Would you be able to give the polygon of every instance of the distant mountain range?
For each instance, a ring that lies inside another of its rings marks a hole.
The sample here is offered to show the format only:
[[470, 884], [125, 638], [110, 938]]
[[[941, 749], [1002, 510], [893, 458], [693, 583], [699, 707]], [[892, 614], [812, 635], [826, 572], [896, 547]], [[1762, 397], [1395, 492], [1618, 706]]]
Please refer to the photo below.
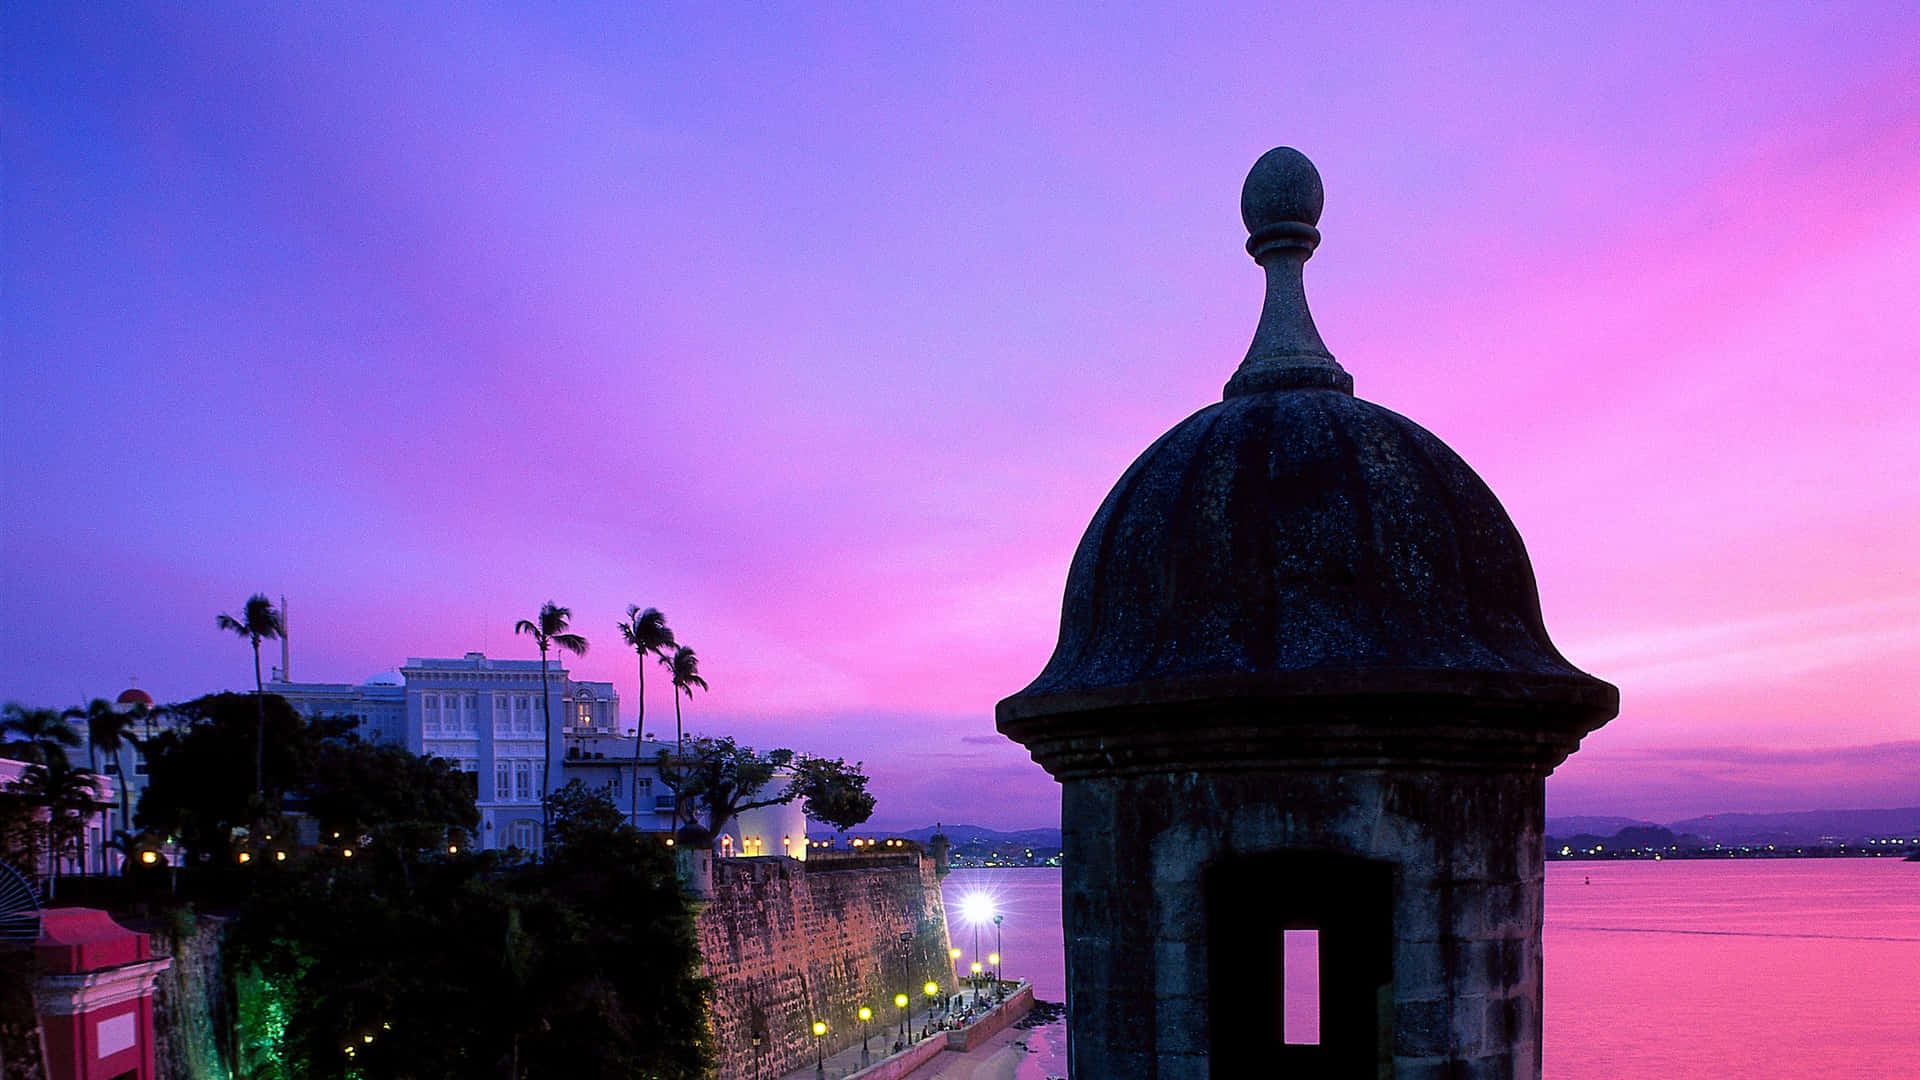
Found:
[[1681, 835], [1691, 834], [1711, 843], [1727, 845], [1801, 845], [1835, 841], [1855, 845], [1875, 837], [1920, 836], [1920, 807], [1877, 810], [1826, 810], [1764, 814], [1742, 813], [1717, 814], [1664, 823], [1622, 817], [1567, 817], [1547, 819], [1546, 834], [1559, 838], [1582, 836], [1609, 837], [1626, 828], [1661, 827]]
[[925, 844], [936, 831], [944, 832], [956, 851], [975, 855], [973, 848], [988, 849], [999, 848], [1009, 850], [1059, 851], [1062, 843], [1060, 828], [1044, 828], [1004, 831], [968, 824], [954, 824], [937, 827], [930, 825], [910, 830], [872, 830], [863, 827], [848, 833], [833, 834], [836, 838], [844, 836], [874, 836], [901, 837]]
[[[1727, 845], [1818, 844], [1827, 840], [1856, 845], [1870, 838], [1892, 836], [1920, 837], [1920, 807], [1867, 810], [1824, 810], [1770, 814], [1738, 813], [1717, 814], [1664, 823], [1619, 816], [1568, 816], [1547, 819], [1547, 835], [1562, 838], [1577, 836], [1610, 837], [1628, 828], [1664, 828], [1676, 834], [1697, 836], [1707, 842]], [[1011, 850], [1058, 851], [1062, 842], [1059, 828], [1038, 828], [1006, 831], [970, 824], [958, 823], [940, 826], [958, 852], [976, 854], [995, 849]], [[904, 831], [860, 829], [844, 835], [898, 836], [926, 843], [937, 828], [931, 825]]]

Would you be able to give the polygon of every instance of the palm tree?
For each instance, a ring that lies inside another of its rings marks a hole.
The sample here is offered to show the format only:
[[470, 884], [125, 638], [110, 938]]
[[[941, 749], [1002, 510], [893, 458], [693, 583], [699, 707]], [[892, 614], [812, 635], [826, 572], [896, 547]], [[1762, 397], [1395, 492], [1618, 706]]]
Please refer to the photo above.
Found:
[[67, 709], [63, 716], [85, 719], [88, 731], [86, 738], [90, 770], [99, 773], [98, 754], [108, 755], [116, 770], [122, 814], [121, 829], [131, 832], [128, 789], [128, 776], [121, 763], [121, 750], [133, 739], [130, 730], [136, 719], [135, 713], [117, 711], [114, 705], [101, 698], [95, 698], [84, 708]]
[[629, 605], [628, 621], [619, 624], [619, 629], [626, 643], [635, 649], [639, 657], [639, 683], [634, 756], [634, 783], [632, 784], [630, 818], [637, 817], [638, 780], [641, 757], [641, 745], [644, 734], [644, 684], [645, 660], [649, 654], [663, 659], [676, 645], [673, 633], [660, 610], [650, 607], [643, 610], [636, 605]]
[[[669, 672], [674, 691], [674, 700], [676, 708], [676, 768], [682, 767], [684, 751], [684, 737], [682, 726], [680, 697], [683, 693], [688, 700], [692, 699], [694, 689], [708, 690], [707, 682], [698, 674], [698, 659], [692, 647], [682, 645], [676, 647], [671, 656], [663, 655], [659, 658], [661, 665]], [[677, 830], [680, 817], [679, 801], [676, 797], [674, 826]]]
[[270, 598], [264, 594], [254, 594], [247, 602], [240, 619], [221, 613], [215, 622], [219, 628], [249, 639], [253, 650], [256, 681], [256, 698], [258, 714], [255, 753], [256, 762], [255, 795], [259, 799], [263, 790], [263, 751], [265, 718], [264, 705], [264, 687], [260, 664], [260, 644], [263, 639], [277, 639], [284, 635], [285, 629], [281, 613], [273, 607]]
[[0, 711], [0, 741], [11, 737], [16, 740], [6, 745], [9, 752], [22, 754], [26, 760], [48, 762], [57, 757], [64, 763], [66, 759], [63, 748], [78, 748], [83, 742], [66, 722], [64, 713], [48, 708], [32, 708], [9, 702]]
[[572, 612], [549, 601], [540, 610], [537, 621], [521, 619], [515, 626], [515, 634], [532, 634], [540, 651], [543, 688], [543, 711], [545, 738], [545, 756], [542, 769], [542, 790], [543, 824], [542, 851], [545, 851], [545, 829], [550, 823], [551, 812], [547, 797], [551, 795], [550, 764], [552, 760], [550, 698], [548, 679], [548, 651], [555, 647], [583, 657], [588, 649], [588, 641], [583, 636], [566, 632]]
[[51, 899], [55, 896], [58, 873], [59, 850], [65, 846], [60, 833], [70, 834], [65, 839], [69, 842], [83, 830], [85, 812], [96, 804], [97, 796], [93, 772], [71, 766], [63, 755], [54, 755], [40, 763], [29, 765], [18, 779], [5, 786], [8, 793], [23, 797], [30, 805], [46, 808], [47, 816], [45, 836], [48, 878], [47, 896]]

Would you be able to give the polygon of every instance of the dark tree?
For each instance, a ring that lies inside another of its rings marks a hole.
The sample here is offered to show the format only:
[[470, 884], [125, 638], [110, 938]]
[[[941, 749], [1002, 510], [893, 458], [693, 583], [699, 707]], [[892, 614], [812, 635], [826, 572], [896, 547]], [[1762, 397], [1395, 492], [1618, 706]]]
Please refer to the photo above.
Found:
[[285, 632], [284, 622], [280, 612], [272, 606], [270, 598], [264, 594], [255, 594], [248, 599], [240, 618], [223, 613], [217, 616], [216, 624], [219, 629], [229, 631], [249, 640], [252, 648], [256, 681], [257, 721], [254, 750], [254, 790], [257, 798], [264, 793], [264, 744], [266, 725], [263, 682], [260, 661], [260, 645], [263, 640], [280, 638]]
[[728, 824], [743, 811], [805, 799], [804, 810], [814, 819], [848, 829], [869, 819], [875, 800], [864, 790], [868, 779], [857, 766], [849, 767], [842, 760], [802, 756], [783, 748], [762, 754], [727, 737], [696, 736], [687, 740], [682, 758], [676, 765], [663, 750], [657, 758], [664, 783], [703, 815], [706, 829], [717, 838]]
[[610, 797], [602, 789], [586, 787], [579, 779], [573, 779], [545, 799], [550, 820], [549, 843], [553, 851], [577, 850], [584, 845], [600, 842], [619, 833], [627, 824]]
[[479, 822], [473, 786], [467, 775], [454, 769], [445, 759], [420, 757], [396, 746], [375, 746], [355, 740], [327, 739], [319, 744], [312, 769], [301, 785], [305, 807], [327, 835], [338, 831], [343, 837], [369, 836], [377, 850], [392, 850], [407, 855], [464, 846]]
[[[664, 659], [676, 646], [673, 632], [667, 625], [664, 614], [654, 608], [640, 609], [638, 605], [629, 605], [627, 622], [620, 623], [618, 628], [627, 644], [636, 650], [639, 658], [638, 669], [637, 715], [635, 733], [634, 767], [637, 778], [641, 759], [641, 747], [645, 736], [644, 717], [644, 693], [646, 660], [649, 655]], [[632, 784], [630, 815], [638, 816], [638, 783]], [[676, 711], [678, 716], [678, 691], [676, 687]]]
[[567, 632], [571, 616], [571, 610], [549, 601], [541, 607], [536, 620], [520, 620], [515, 626], [515, 633], [532, 635], [540, 652], [543, 689], [542, 696], [545, 748], [541, 769], [541, 789], [543, 801], [552, 790], [550, 768], [553, 757], [550, 701], [551, 693], [548, 677], [548, 653], [555, 648], [583, 657], [588, 650], [588, 641], [583, 636]]
[[[150, 777], [134, 814], [139, 827], [175, 837], [193, 854], [224, 855], [232, 845], [235, 828], [272, 825], [261, 809], [285, 793], [299, 789], [311, 775], [323, 738], [340, 733], [337, 722], [306, 722], [277, 694], [250, 701], [248, 695], [222, 693], [169, 708], [188, 723], [144, 741]], [[260, 757], [262, 792], [275, 798], [264, 803], [250, 784], [260, 731], [265, 731], [268, 751]]]
[[0, 711], [0, 751], [18, 760], [45, 762], [55, 757], [65, 758], [65, 748], [79, 748], [83, 740], [67, 723], [63, 714], [55, 709], [28, 707], [15, 703], [7, 703]]
[[63, 716], [84, 719], [87, 727], [86, 742], [91, 770], [99, 771], [98, 757], [104, 753], [113, 764], [121, 807], [121, 830], [131, 830], [127, 775], [121, 760], [122, 749], [133, 741], [131, 730], [145, 709], [121, 713], [105, 699], [96, 698], [83, 708], [68, 709]]
[[808, 817], [843, 831], [856, 827], [869, 819], [875, 806], [875, 797], [866, 791], [867, 777], [861, 770], [862, 762], [849, 766], [840, 758], [801, 757], [794, 762], [796, 792], [803, 800], [803, 810]]
[[242, 969], [259, 971], [241, 991], [242, 1035], [254, 1057], [251, 1075], [297, 1078], [355, 1075], [371, 1080], [413, 1077], [652, 1077], [693, 1080], [711, 1069], [712, 1052], [705, 1022], [709, 984], [701, 977], [693, 921], [665, 847], [623, 824], [608, 798], [571, 784], [554, 794], [556, 842], [546, 863], [504, 866], [490, 853], [424, 859], [404, 875], [382, 861], [317, 860], [263, 877], [261, 890], [236, 923], [233, 939]]
[[[19, 778], [0, 786], [0, 799], [15, 805], [0, 808], [0, 820], [17, 821], [21, 816], [19, 805], [24, 804], [31, 825], [22, 832], [30, 837], [37, 826], [41, 842], [24, 856], [30, 867], [37, 853], [47, 855], [48, 895], [52, 899], [59, 874], [59, 859], [69, 851], [84, 833], [86, 819], [101, 805], [96, 786], [96, 773], [70, 765], [63, 755], [51, 757], [45, 762], [28, 764]], [[15, 862], [21, 856], [10, 856], [8, 862]]]

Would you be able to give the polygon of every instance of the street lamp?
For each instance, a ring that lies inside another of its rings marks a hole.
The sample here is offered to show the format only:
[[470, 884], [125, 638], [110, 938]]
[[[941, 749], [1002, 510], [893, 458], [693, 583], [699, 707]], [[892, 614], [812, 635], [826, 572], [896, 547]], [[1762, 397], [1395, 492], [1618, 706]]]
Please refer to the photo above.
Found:
[[929, 999], [936, 999], [940, 997], [940, 991], [937, 983], [933, 981], [929, 981], [923, 986], [923, 991]]
[[1000, 960], [1001, 942], [1001, 928], [1004, 918], [1004, 913], [996, 912], [993, 917], [993, 922], [996, 928], [995, 941], [995, 951], [991, 958], [991, 963], [994, 970], [994, 976], [997, 985], [1001, 978]]
[[974, 993], [974, 1004], [977, 1005], [981, 1003], [980, 985], [983, 966], [980, 961], [976, 960], [971, 963], [971, 971]]
[[870, 1036], [870, 1021], [872, 1017], [872, 1008], [863, 1005], [858, 1011], [858, 1016], [862, 1023], [863, 1031], [863, 1039], [861, 1055], [861, 1068], [867, 1068], [870, 1064], [870, 1055], [868, 1043]]
[[897, 993], [894, 997], [894, 1003], [901, 1013], [901, 1023], [899, 1040], [902, 1046], [906, 1045], [908, 1037], [907, 1023], [908, 1015], [907, 1011], [909, 1000], [908, 995], [904, 993]]
[[812, 1026], [812, 1031], [816, 1039], [817, 1061], [816, 1077], [820, 1080], [824, 1080], [824, 1037], [828, 1030], [826, 1022], [816, 1020]]

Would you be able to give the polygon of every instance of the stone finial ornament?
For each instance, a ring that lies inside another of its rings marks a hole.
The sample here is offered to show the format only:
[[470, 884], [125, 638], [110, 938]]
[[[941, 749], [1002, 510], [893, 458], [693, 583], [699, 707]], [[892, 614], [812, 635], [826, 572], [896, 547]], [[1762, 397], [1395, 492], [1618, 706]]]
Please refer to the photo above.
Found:
[[1325, 388], [1351, 394], [1354, 380], [1333, 358], [1316, 329], [1304, 295], [1303, 267], [1321, 241], [1318, 226], [1325, 194], [1317, 169], [1302, 153], [1286, 146], [1266, 152], [1254, 165], [1243, 187], [1240, 212], [1249, 232], [1247, 251], [1266, 270], [1267, 288], [1262, 314], [1244, 361], [1225, 389], [1225, 398], [1274, 389]]

